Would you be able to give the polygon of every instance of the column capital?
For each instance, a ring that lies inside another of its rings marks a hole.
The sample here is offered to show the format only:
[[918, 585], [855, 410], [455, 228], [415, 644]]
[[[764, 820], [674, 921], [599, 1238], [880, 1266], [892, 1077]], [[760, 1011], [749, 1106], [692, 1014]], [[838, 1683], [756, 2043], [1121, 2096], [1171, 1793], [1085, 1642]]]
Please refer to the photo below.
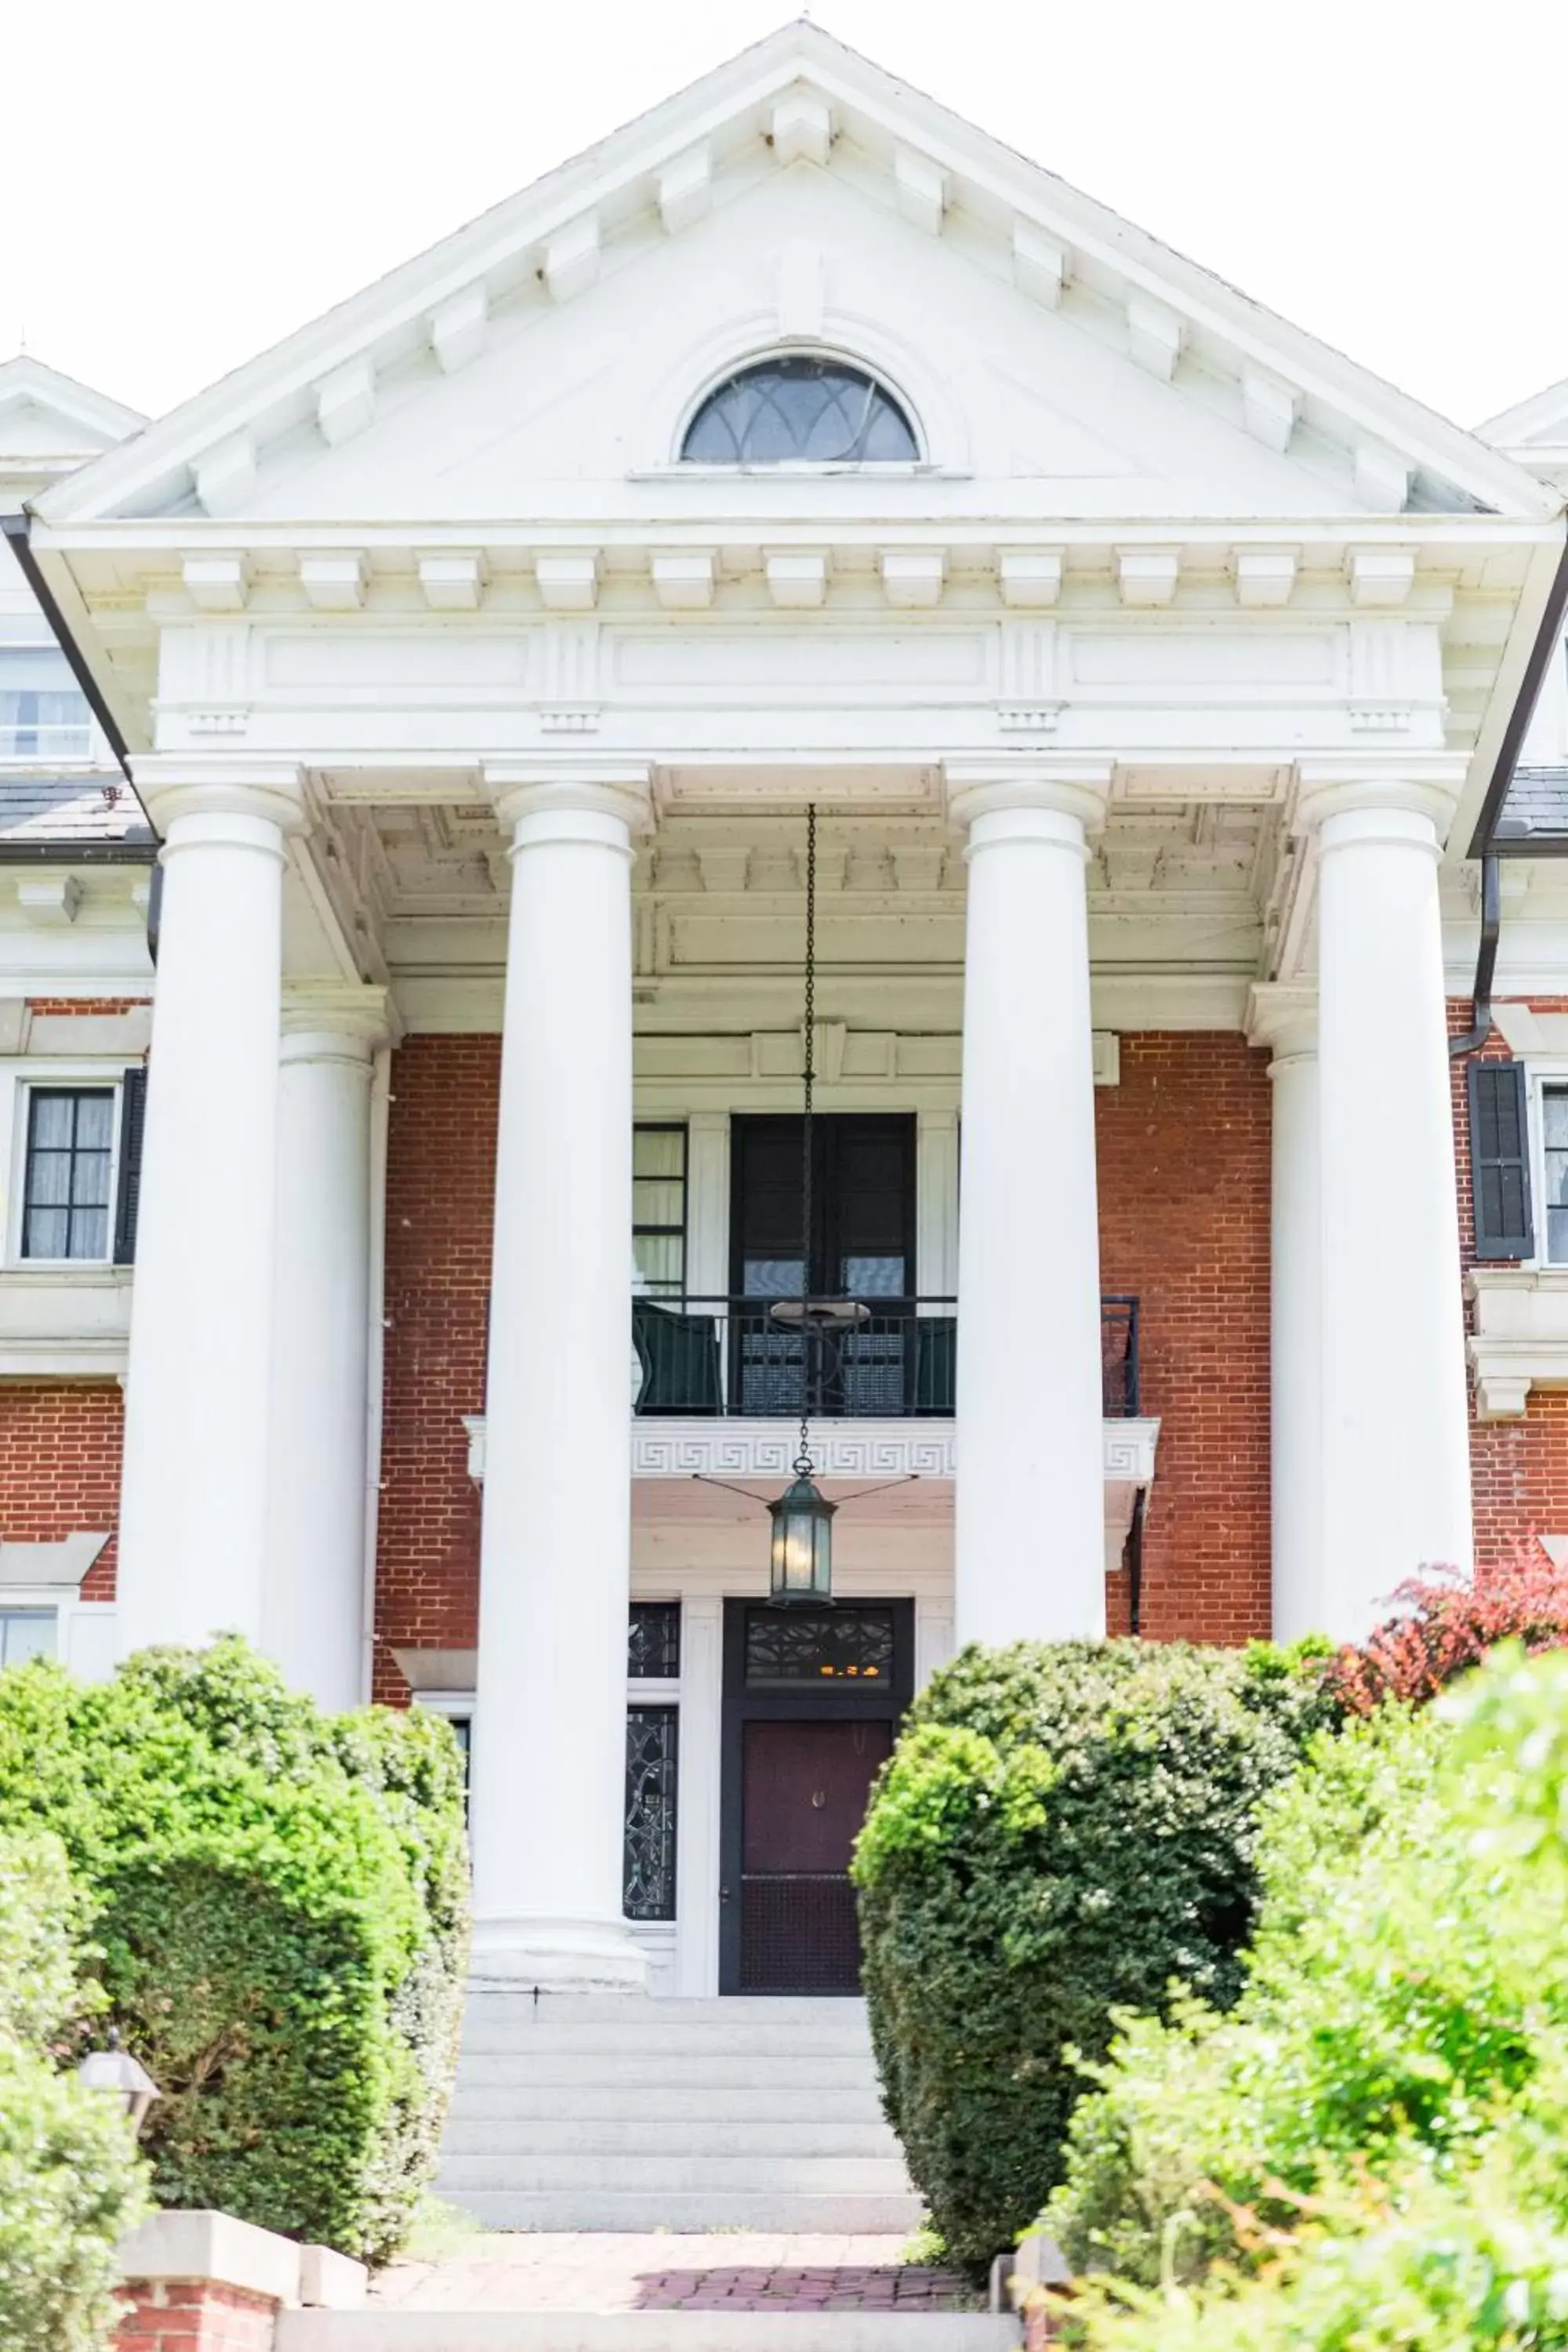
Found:
[[132, 758], [133, 784], [159, 834], [166, 835], [174, 824], [190, 817], [240, 817], [269, 823], [285, 835], [303, 831], [308, 820], [303, 769], [296, 762], [282, 760], [194, 758], [188, 754], [149, 753]]
[[1313, 1057], [1317, 1052], [1317, 996], [1315, 987], [1277, 982], [1255, 983], [1248, 993], [1245, 1027], [1248, 1045], [1272, 1049], [1271, 1072], [1292, 1061]]
[[1390, 755], [1384, 759], [1332, 757], [1303, 759], [1297, 763], [1298, 793], [1294, 829], [1300, 833], [1317, 833], [1330, 818], [1345, 815], [1412, 814], [1428, 820], [1440, 845], [1445, 838], [1464, 785], [1469, 762], [1464, 754], [1437, 752]]
[[950, 823], [965, 829], [980, 817], [1012, 812], [1047, 813], [1076, 819], [1087, 834], [1098, 831], [1104, 824], [1114, 772], [1113, 761], [1076, 756], [1047, 757], [1026, 755], [1019, 758], [959, 759], [943, 762], [944, 800]]
[[[554, 753], [485, 761], [482, 772], [485, 789], [504, 827], [512, 834], [525, 819], [547, 814], [566, 823], [552, 829], [555, 839], [572, 838], [570, 820], [574, 816], [608, 817], [622, 823], [633, 837], [652, 829], [654, 819], [651, 762], [602, 756], [575, 760]], [[598, 837], [591, 826], [584, 837]]]
[[303, 982], [284, 986], [281, 1011], [281, 1058], [291, 1062], [346, 1057], [368, 1059], [378, 1046], [401, 1041], [401, 1024], [388, 988], [347, 982]]

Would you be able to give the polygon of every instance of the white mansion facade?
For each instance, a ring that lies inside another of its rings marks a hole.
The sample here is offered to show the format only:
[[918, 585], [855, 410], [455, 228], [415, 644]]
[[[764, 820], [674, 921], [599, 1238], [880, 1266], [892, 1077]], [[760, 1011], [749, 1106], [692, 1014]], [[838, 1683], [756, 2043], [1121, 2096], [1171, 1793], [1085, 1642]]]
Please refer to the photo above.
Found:
[[[0, 369], [0, 468], [24, 569], [0, 586], [0, 1623], [96, 1671], [126, 1648], [239, 1628], [331, 1705], [415, 1696], [472, 1723], [478, 1969], [522, 1985], [642, 1981], [689, 1993], [854, 1982], [842, 1872], [858, 1807], [910, 1690], [958, 1643], [1100, 1633], [1355, 1635], [1405, 1575], [1568, 1525], [1568, 898], [1512, 805], [1495, 1005], [1474, 1131], [1448, 1030], [1468, 1027], [1483, 897], [1474, 850], [1498, 821], [1525, 706], [1549, 667], [1525, 762], [1542, 835], [1568, 753], [1568, 683], [1553, 646], [1568, 392], [1500, 421], [1498, 447], [1447, 424], [805, 24], [766, 41], [153, 424], [22, 359]], [[766, 1504], [788, 1478], [802, 1407], [836, 1521], [833, 1612], [770, 1608]], [[805, 818], [818, 823], [811, 1215], [801, 1133]], [[777, 1312], [803, 1296], [834, 1302], [819, 1333]]]

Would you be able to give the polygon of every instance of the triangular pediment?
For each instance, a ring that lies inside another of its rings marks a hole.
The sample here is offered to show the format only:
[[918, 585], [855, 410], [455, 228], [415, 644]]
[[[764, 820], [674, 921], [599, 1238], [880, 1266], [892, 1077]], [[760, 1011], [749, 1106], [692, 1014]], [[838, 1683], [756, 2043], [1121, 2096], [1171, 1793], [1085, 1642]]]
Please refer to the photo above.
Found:
[[1568, 381], [1565, 377], [1490, 419], [1478, 428], [1479, 436], [1524, 467], [1561, 489], [1568, 489]]
[[135, 433], [146, 420], [139, 414], [23, 352], [0, 363], [0, 483], [9, 490], [39, 487], [79, 467]]
[[[806, 23], [785, 27], [203, 394], [46, 496], [39, 511], [52, 527], [119, 517], [316, 521], [450, 520], [600, 513], [609, 495], [657, 520], [682, 415], [705, 381], [765, 349], [823, 348], [859, 358], [905, 393], [921, 424], [932, 516], [973, 510], [959, 483], [985, 484], [990, 511], [1120, 516], [1346, 517], [1488, 509], [1534, 520], [1556, 502], [1511, 461], [1412, 402]], [[840, 510], [853, 515], [858, 486], [844, 486]]]

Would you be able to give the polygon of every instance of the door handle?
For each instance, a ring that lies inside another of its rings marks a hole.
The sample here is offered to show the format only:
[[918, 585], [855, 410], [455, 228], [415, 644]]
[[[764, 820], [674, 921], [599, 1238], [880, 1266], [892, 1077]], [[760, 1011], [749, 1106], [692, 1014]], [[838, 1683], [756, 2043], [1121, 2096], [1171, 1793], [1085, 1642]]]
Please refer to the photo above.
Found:
[[720, 1900], [727, 1903], [731, 1898], [731, 1891], [728, 1885], [721, 1885], [719, 1891]]

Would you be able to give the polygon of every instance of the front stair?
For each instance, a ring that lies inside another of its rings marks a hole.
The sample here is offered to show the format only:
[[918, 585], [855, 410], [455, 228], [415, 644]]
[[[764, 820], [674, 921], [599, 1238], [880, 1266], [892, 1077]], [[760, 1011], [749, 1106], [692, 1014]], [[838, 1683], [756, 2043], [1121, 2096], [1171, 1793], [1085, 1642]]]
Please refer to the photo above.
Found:
[[454, 2105], [443, 2148], [437, 2193], [491, 2230], [569, 2231], [752, 2231], [849, 2235], [911, 2231], [921, 2210], [881, 2110], [863, 2000], [849, 1999], [741, 1998], [709, 2000], [482, 1990], [469, 1996]]

